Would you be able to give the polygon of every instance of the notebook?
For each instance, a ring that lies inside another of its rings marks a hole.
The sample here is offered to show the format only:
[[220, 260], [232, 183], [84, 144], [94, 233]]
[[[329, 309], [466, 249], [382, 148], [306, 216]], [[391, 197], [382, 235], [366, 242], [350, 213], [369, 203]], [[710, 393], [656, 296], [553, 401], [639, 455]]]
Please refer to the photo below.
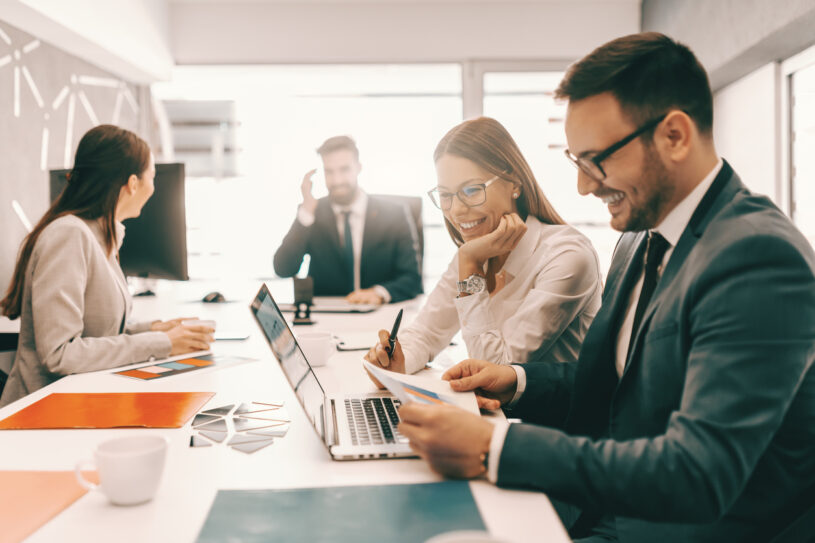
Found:
[[239, 541], [245, 543], [278, 541], [283, 542], [352, 541], [356, 543], [411, 543], [422, 542], [435, 535], [453, 530], [486, 530], [468, 483], [464, 481], [448, 481], [437, 483], [311, 488], [276, 490], [222, 490], [218, 492], [198, 538], [199, 542]]
[[180, 428], [216, 393], [210, 392], [150, 392], [148, 393], [53, 393], [45, 397], [0, 421], [0, 429], [47, 429], [144, 427], [151, 428]]

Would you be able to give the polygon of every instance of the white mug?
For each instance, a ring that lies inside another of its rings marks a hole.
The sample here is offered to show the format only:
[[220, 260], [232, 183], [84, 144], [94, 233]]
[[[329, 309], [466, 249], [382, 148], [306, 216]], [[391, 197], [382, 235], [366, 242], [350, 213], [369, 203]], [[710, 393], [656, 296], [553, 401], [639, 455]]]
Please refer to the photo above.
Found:
[[336, 343], [331, 333], [327, 331], [322, 332], [305, 332], [297, 335], [298, 342], [306, 358], [312, 367], [321, 366], [325, 365], [330, 357], [336, 351]]
[[[168, 443], [167, 439], [161, 436], [150, 435], [148, 436], [132, 436], [112, 439], [99, 444], [94, 453], [94, 460], [83, 460], [77, 463], [75, 470], [76, 477], [79, 483], [88, 490], [100, 490], [115, 505], [134, 505], [149, 501], [154, 495], [158, 487], [164, 467]], [[100, 484], [96, 485], [83, 478], [81, 469], [92, 468], [98, 471]]]

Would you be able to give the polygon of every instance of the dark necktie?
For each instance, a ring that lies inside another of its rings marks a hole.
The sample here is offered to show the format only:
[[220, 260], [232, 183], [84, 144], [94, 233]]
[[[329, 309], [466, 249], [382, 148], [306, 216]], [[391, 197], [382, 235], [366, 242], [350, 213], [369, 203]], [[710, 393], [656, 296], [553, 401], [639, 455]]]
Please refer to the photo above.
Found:
[[670, 243], [658, 233], [651, 231], [649, 235], [646, 248], [644, 276], [642, 288], [637, 305], [630, 338], [628, 350], [628, 355], [630, 355], [631, 351], [640, 323], [658, 282], [659, 275], [658, 273], [660, 265], [668, 248], [670, 247]]
[[350, 278], [350, 284], [348, 290], [349, 293], [354, 290], [354, 259], [353, 242], [350, 223], [350, 217], [351, 211], [343, 211], [342, 213], [344, 218], [343, 255], [344, 253], [346, 268]]

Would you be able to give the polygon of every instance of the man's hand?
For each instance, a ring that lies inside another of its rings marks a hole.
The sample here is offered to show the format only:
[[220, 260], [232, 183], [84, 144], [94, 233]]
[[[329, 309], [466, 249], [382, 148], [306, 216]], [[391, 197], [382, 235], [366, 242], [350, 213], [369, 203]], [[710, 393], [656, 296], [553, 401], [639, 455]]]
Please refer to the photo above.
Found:
[[399, 431], [408, 438], [412, 449], [430, 464], [431, 468], [442, 475], [458, 478], [473, 478], [485, 474], [484, 460], [489, 448], [494, 425], [481, 417], [451, 405], [424, 405], [415, 403], [400, 406], [399, 412], [401, 420]]
[[312, 194], [312, 176], [316, 173], [317, 169], [312, 169], [304, 175], [301, 185], [301, 192], [303, 199], [302, 205], [305, 210], [313, 214], [316, 210], [317, 206], [317, 201]]
[[525, 233], [527, 228], [524, 222], [517, 213], [512, 213], [503, 216], [494, 231], [465, 243], [458, 249], [459, 257], [460, 279], [464, 279], [473, 273], [482, 273], [484, 263], [491, 258], [511, 252], [516, 246]]
[[[405, 357], [398, 339], [394, 343], [394, 351], [390, 359], [387, 350], [389, 347], [389, 332], [386, 330], [380, 330], [378, 334], [379, 342], [365, 354], [364, 359], [376, 366], [398, 373], [405, 373]], [[366, 369], [366, 372], [370, 378], [380, 389], [386, 388]]]
[[514, 369], [505, 365], [497, 365], [483, 360], [471, 359], [466, 359], [449, 369], [442, 375], [442, 379], [449, 381], [452, 389], [459, 392], [468, 391], [475, 391], [479, 408], [494, 410], [511, 401], [517, 389], [517, 375]]
[[350, 303], [355, 304], [382, 304], [384, 300], [376, 291], [374, 288], [364, 289], [356, 290], [347, 295], [345, 299]]

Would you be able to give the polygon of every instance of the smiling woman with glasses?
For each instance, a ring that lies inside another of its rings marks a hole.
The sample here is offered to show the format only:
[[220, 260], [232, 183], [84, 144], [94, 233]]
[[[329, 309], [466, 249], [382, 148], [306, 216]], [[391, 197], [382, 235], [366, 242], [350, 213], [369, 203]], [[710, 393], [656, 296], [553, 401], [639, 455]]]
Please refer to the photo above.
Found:
[[589, 240], [573, 228], [565, 224], [544, 195], [523, 155], [506, 129], [496, 120], [484, 117], [464, 122], [450, 130], [438, 144], [434, 156], [438, 180], [437, 186], [428, 192], [430, 199], [443, 212], [446, 228], [459, 250], [412, 325], [400, 332], [392, 353], [388, 352], [388, 331], [379, 331], [379, 341], [364, 357], [369, 361], [394, 371], [415, 372], [422, 368], [447, 346], [454, 335], [461, 330], [469, 356], [503, 364], [537, 361], [559, 362], [575, 360], [583, 338], [600, 305], [601, 283], [597, 256]]

